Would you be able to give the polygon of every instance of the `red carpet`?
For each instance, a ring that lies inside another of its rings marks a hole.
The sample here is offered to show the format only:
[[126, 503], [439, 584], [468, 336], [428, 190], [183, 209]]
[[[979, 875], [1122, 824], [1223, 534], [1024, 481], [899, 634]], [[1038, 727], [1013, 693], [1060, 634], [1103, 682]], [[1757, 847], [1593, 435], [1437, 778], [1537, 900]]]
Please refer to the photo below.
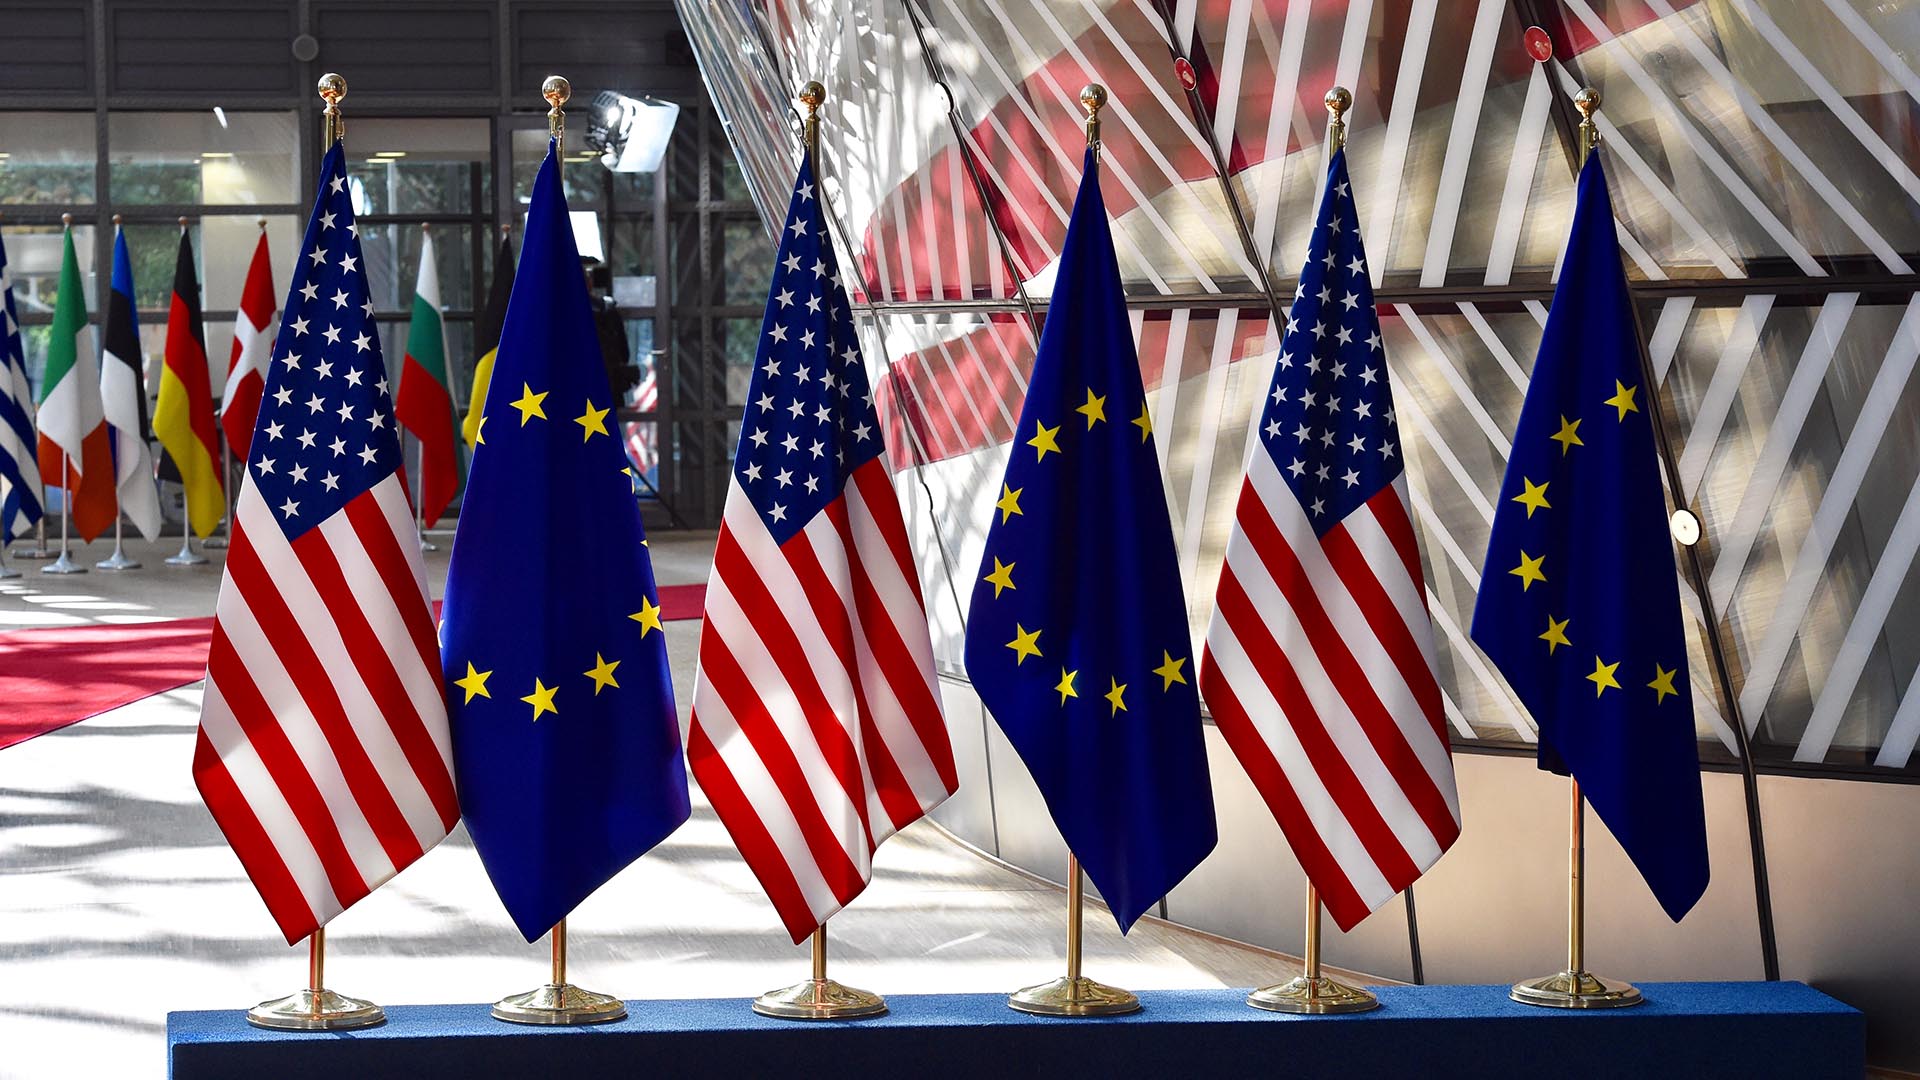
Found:
[[[124, 626], [85, 626], [0, 633], [0, 750], [131, 702], [203, 679], [213, 619], [194, 618]], [[699, 619], [703, 610], [706, 585], [660, 586], [659, 593], [663, 621]]]

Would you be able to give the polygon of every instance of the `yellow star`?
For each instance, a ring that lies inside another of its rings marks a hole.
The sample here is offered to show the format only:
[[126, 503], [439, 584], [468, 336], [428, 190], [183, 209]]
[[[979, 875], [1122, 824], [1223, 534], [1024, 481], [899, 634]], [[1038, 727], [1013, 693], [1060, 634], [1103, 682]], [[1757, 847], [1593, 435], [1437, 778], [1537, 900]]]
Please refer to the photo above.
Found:
[[594, 668], [583, 673], [587, 677], [593, 679], [595, 684], [594, 691], [595, 696], [606, 686], [620, 687], [614, 677], [614, 671], [622, 661], [607, 661], [596, 651], [596, 664]]
[[1509, 572], [1521, 578], [1524, 592], [1536, 581], [1543, 582], [1547, 579], [1541, 569], [1545, 557], [1530, 557], [1523, 550], [1520, 554], [1521, 564]]
[[1565, 635], [1565, 630], [1571, 619], [1555, 620], [1549, 613], [1548, 618], [1549, 625], [1547, 631], [1537, 637], [1548, 643], [1551, 656], [1559, 645], [1571, 645], [1570, 641]]
[[1112, 707], [1109, 715], [1116, 715], [1120, 711], [1126, 711], [1126, 706], [1123, 699], [1123, 694], [1127, 688], [1127, 684], [1118, 684], [1116, 680], [1110, 678], [1110, 691], [1102, 696], [1109, 701]]
[[536, 722], [544, 712], [551, 712], [557, 714], [557, 709], [552, 702], [557, 689], [545, 687], [537, 677], [533, 693], [518, 700], [531, 704], [534, 708], [534, 714], [533, 718]]
[[1061, 696], [1060, 705], [1064, 706], [1065, 700], [1070, 697], [1078, 698], [1078, 694], [1074, 686], [1074, 681], [1077, 676], [1077, 671], [1070, 672], [1063, 668], [1061, 680], [1054, 688]]
[[1549, 438], [1562, 444], [1563, 458], [1573, 446], [1585, 445], [1577, 433], [1581, 420], [1574, 420], [1570, 421], [1562, 414], [1560, 420], [1560, 430]]
[[605, 424], [605, 420], [611, 409], [595, 409], [589, 398], [585, 404], [585, 413], [573, 420], [583, 427], [583, 443], [596, 433], [606, 435], [610, 434]]
[[484, 426], [488, 418], [484, 413], [476, 424], [475, 433], [475, 441], [476, 445], [484, 445]]
[[664, 633], [660, 618], [661, 608], [649, 597], [643, 596], [643, 602], [641, 610], [628, 616], [634, 621], [639, 622], [642, 626], [642, 639], [652, 630], [660, 630]]
[[1094, 395], [1090, 388], [1087, 391], [1087, 402], [1074, 411], [1087, 417], [1087, 427], [1090, 431], [1096, 422], [1105, 421], [1104, 408], [1105, 397]]
[[474, 665], [469, 661], [466, 666], [468, 671], [464, 678], [455, 680], [454, 684], [466, 692], [463, 704], [469, 704], [476, 696], [491, 698], [490, 694], [486, 687], [486, 680], [492, 674], [491, 670], [483, 672], [476, 671]]
[[1049, 428], [1043, 424], [1036, 423], [1037, 433], [1032, 439], [1028, 440], [1027, 445], [1034, 446], [1037, 451], [1037, 460], [1043, 460], [1047, 452], [1061, 452], [1056, 439], [1059, 430], [1058, 426]]
[[1002, 512], [1002, 522], [1009, 520], [1010, 516], [1018, 514], [1024, 516], [1024, 512], [1020, 507], [1018, 501], [1023, 489], [1011, 489], [1003, 482], [1003, 493], [999, 500], [993, 505]]
[[1187, 681], [1182, 671], [1187, 658], [1173, 658], [1168, 651], [1163, 650], [1163, 663], [1160, 667], [1153, 669], [1153, 673], [1163, 678], [1163, 692], [1169, 689], [1175, 683], [1187, 684]]
[[1003, 589], [1016, 588], [1010, 576], [1015, 564], [1003, 564], [996, 556], [993, 560], [995, 568], [993, 572], [985, 576], [982, 580], [993, 583], [995, 599], [999, 596]]
[[1546, 489], [1550, 481], [1536, 485], [1529, 479], [1523, 476], [1523, 482], [1525, 489], [1522, 494], [1513, 497], [1511, 501], [1521, 503], [1527, 507], [1527, 516], [1529, 520], [1536, 509], [1551, 508], [1545, 496]]
[[1656, 704], [1663, 703], [1666, 696], [1677, 694], [1677, 690], [1674, 685], [1674, 680], [1677, 674], [1677, 669], [1671, 670], [1663, 668], [1656, 663], [1656, 678], [1647, 685], [1656, 691]]
[[1597, 655], [1595, 661], [1595, 670], [1584, 678], [1596, 684], [1596, 697], [1600, 696], [1606, 688], [1621, 688], [1614, 676], [1615, 669], [1619, 666], [1618, 662], [1611, 664], [1604, 663]]
[[1141, 428], [1143, 444], [1153, 432], [1153, 427], [1146, 403], [1143, 400], [1140, 416], [1130, 422]]
[[1623, 422], [1627, 413], [1640, 410], [1634, 399], [1638, 387], [1628, 387], [1619, 381], [1615, 379], [1616, 393], [1613, 397], [1606, 399], [1604, 403], [1615, 407], [1618, 411], [1617, 419]]
[[519, 399], [510, 404], [521, 413], [521, 426], [524, 426], [532, 417], [546, 418], [542, 404], [548, 392], [535, 393], [531, 391], [530, 386], [523, 382], [523, 393]]
[[1016, 639], [1005, 646], [1016, 651], [1016, 663], [1017, 667], [1028, 655], [1037, 656], [1042, 655], [1037, 643], [1041, 630], [1027, 632], [1021, 624], [1016, 623]]

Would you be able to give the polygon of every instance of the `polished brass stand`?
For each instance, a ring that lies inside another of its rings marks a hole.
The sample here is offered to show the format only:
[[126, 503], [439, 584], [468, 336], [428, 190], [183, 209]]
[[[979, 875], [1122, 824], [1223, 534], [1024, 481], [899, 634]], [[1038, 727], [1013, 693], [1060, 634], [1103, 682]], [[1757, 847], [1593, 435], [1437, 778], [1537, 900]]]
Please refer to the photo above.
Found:
[[246, 1019], [249, 1024], [260, 1028], [295, 1031], [332, 1031], [362, 1028], [384, 1023], [384, 1012], [380, 1006], [324, 989], [325, 931], [322, 927], [309, 936], [309, 987], [283, 998], [260, 1003], [247, 1012]]
[[1320, 939], [1322, 907], [1316, 888], [1309, 883], [1307, 894], [1307, 908], [1303, 974], [1287, 982], [1255, 990], [1245, 999], [1249, 1006], [1270, 1011], [1295, 1014], [1336, 1014], [1362, 1012], [1379, 1007], [1377, 997], [1367, 990], [1345, 984], [1321, 974]]
[[752, 1011], [769, 1017], [806, 1020], [829, 1019], [855, 1019], [886, 1014], [888, 1008], [883, 998], [871, 992], [843, 985], [827, 977], [825, 928], [823, 924], [815, 930], [812, 939], [812, 977], [794, 985], [762, 994], [752, 1002]]
[[558, 1026], [601, 1023], [624, 1019], [628, 1013], [623, 1002], [611, 996], [582, 989], [567, 982], [567, 923], [562, 919], [551, 930], [552, 970], [550, 982], [540, 987], [504, 998], [494, 1004], [491, 1011], [494, 1018], [511, 1023]]
[[1067, 974], [1063, 977], [1017, 991], [1009, 997], [1009, 1006], [1015, 1010], [1036, 1015], [1072, 1017], [1107, 1016], [1133, 1013], [1142, 1007], [1134, 993], [1085, 978], [1081, 975], [1083, 909], [1084, 905], [1083, 877], [1077, 858], [1070, 856], [1069, 872], [1067, 954]]
[[1630, 984], [1592, 975], [1584, 970], [1584, 856], [1583, 833], [1584, 803], [1577, 780], [1571, 786], [1569, 935], [1567, 968], [1561, 972], [1515, 984], [1510, 991], [1512, 1000], [1535, 1006], [1571, 1009], [1600, 1009], [1633, 1006], [1644, 1000], [1641, 992]]

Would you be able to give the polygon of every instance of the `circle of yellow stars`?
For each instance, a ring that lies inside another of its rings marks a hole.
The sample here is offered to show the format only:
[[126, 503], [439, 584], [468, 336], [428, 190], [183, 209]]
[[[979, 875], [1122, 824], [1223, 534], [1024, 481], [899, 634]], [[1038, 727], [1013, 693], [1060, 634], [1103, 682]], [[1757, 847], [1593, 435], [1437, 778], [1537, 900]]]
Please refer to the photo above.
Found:
[[[557, 700], [562, 684], [546, 685], [542, 676], [535, 676], [531, 692], [517, 699], [532, 708], [532, 720], [536, 723], [546, 714], [558, 715], [560, 710]], [[494, 670], [480, 670], [468, 659], [464, 676], [451, 683], [463, 693], [462, 705], [470, 705], [477, 698], [493, 699], [489, 684]], [[601, 652], [595, 651], [593, 666], [582, 672], [581, 676], [591, 681], [592, 696], [598, 696], [604, 689], [620, 689], [616, 673], [623, 660], [608, 660]], [[640, 624], [642, 641], [655, 630], [664, 633], [660, 607], [651, 596], [643, 596], [640, 610], [629, 615], [629, 619]]]
[[[1047, 425], [1035, 419], [1033, 435], [1023, 443], [1034, 449], [1037, 461], [1045, 461], [1049, 454], [1066, 455], [1058, 441], [1061, 425]], [[1005, 645], [1014, 653], [1016, 667], [1022, 666], [1027, 658], [1045, 656], [1040, 644], [1042, 629], [1030, 630], [1016, 621], [1014, 639]], [[1163, 693], [1176, 684], [1188, 685], [1185, 668], [1189, 658], [1163, 650], [1161, 664], [1150, 672], [1161, 679]], [[1105, 409], [1108, 398], [1087, 387], [1084, 402], [1072, 411], [1085, 418], [1087, 432], [1108, 419]], [[1007, 590], [1018, 590], [1013, 575], [1018, 563], [1006, 563], [993, 555], [993, 569], [981, 579], [994, 586], [993, 598], [998, 599]], [[1015, 516], [1025, 516], [1019, 501], [1025, 489], [1014, 489], [1004, 483], [999, 497], [994, 504], [1003, 526]], [[1069, 699], [1079, 699], [1079, 671], [1061, 667], [1059, 679], [1051, 689], [1059, 695], [1059, 704], [1064, 707]], [[1110, 717], [1126, 711], [1130, 685], [1109, 676], [1109, 689], [1100, 697], [1109, 704]], [[1140, 429], [1142, 445], [1151, 436], [1153, 428], [1148, 408], [1143, 400], [1140, 415], [1129, 422]]]
[[[1509, 500], [1524, 506], [1527, 520], [1532, 520], [1536, 511], [1554, 509], [1548, 497], [1549, 480], [1538, 483], [1523, 475], [1521, 479], [1522, 491]], [[1531, 555], [1523, 549], [1519, 554], [1519, 564], [1508, 571], [1509, 575], [1519, 578], [1522, 591], [1527, 591], [1533, 584], [1546, 582], [1545, 555]], [[1593, 684], [1596, 699], [1607, 691], [1623, 689], [1617, 674], [1621, 661], [1608, 663], [1596, 653], [1593, 658], [1593, 670], [1583, 678]], [[1603, 400], [1602, 404], [1614, 409], [1616, 423], [1624, 423], [1628, 414], [1641, 411], [1637, 398], [1638, 387], [1614, 380], [1614, 395]], [[1548, 437], [1559, 445], [1562, 458], [1586, 444], [1579, 433], [1583, 419], [1560, 414], [1558, 431]], [[1536, 637], [1545, 643], [1551, 657], [1561, 647], [1573, 647], [1568, 631], [1573, 618], [1556, 618], [1549, 612], [1546, 630]], [[1645, 686], [1655, 692], [1657, 705], [1679, 692], [1674, 682], [1680, 671], [1654, 663], [1654, 678]]]

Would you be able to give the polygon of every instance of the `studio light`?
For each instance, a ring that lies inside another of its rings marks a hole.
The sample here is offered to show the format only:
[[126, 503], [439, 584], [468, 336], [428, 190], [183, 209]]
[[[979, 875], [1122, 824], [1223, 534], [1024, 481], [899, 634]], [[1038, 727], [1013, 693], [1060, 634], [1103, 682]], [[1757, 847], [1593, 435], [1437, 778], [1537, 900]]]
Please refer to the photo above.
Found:
[[595, 96], [588, 111], [585, 144], [600, 154], [601, 163], [611, 171], [635, 173], [653, 172], [659, 168], [680, 110], [678, 104], [650, 99], [636, 99], [607, 89]]

